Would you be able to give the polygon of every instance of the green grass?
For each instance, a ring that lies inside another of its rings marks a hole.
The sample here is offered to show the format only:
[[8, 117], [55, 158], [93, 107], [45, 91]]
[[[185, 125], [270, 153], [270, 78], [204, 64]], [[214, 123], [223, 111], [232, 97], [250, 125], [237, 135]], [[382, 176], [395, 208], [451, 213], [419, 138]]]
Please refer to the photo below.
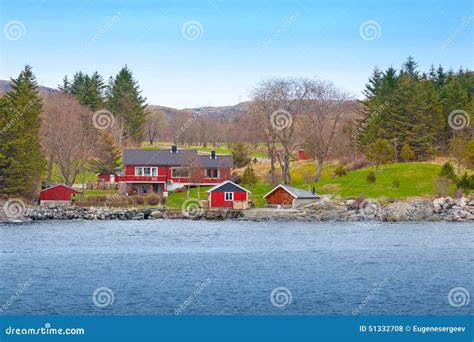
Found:
[[[396, 164], [384, 165], [376, 174], [376, 182], [372, 184], [366, 181], [367, 174], [371, 171], [375, 171], [373, 167], [370, 167], [350, 172], [345, 176], [339, 178], [323, 177], [319, 183], [315, 183], [316, 191], [321, 194], [330, 193], [336, 194], [343, 198], [354, 197], [364, 194], [365, 196], [375, 198], [402, 198], [431, 195], [436, 194], [436, 186], [435, 181], [441, 165], [429, 163], [394, 163]], [[399, 188], [393, 187], [393, 183], [396, 179], [401, 183]]]
[[[333, 194], [342, 198], [349, 198], [363, 195], [373, 198], [403, 198], [435, 195], [436, 191], [435, 180], [440, 169], [440, 165], [431, 163], [398, 163], [382, 166], [376, 174], [376, 182], [372, 184], [366, 181], [366, 177], [369, 171], [374, 171], [373, 167], [366, 168], [350, 172], [345, 176], [335, 178], [333, 174], [336, 165], [329, 165], [323, 168], [322, 179], [318, 182], [305, 183], [303, 174], [315, 174], [315, 163], [307, 163], [297, 163], [292, 166], [292, 176], [293, 180], [291, 185], [302, 189], [309, 190], [314, 186], [318, 194]], [[266, 203], [262, 197], [274, 187], [270, 183], [260, 182], [254, 186], [242, 185], [251, 192], [251, 199], [257, 207], [264, 207]], [[177, 193], [170, 193], [168, 197], [167, 206], [171, 208], [179, 208], [186, 199], [186, 191]], [[200, 200], [206, 200], [208, 187], [200, 187]], [[193, 187], [190, 191], [190, 198], [197, 198], [197, 189]], [[393, 187], [393, 180], [397, 180], [401, 183], [399, 188]]]
[[83, 193], [85, 198], [93, 196], [108, 196], [113, 195], [120, 192], [119, 190], [111, 190], [85, 189]]
[[[93, 182], [97, 181], [97, 177], [95, 172], [89, 171], [82, 171], [76, 178], [75, 183], [84, 183]], [[61, 174], [59, 166], [56, 164], [53, 165], [52, 175], [51, 179], [53, 183], [61, 183]]]

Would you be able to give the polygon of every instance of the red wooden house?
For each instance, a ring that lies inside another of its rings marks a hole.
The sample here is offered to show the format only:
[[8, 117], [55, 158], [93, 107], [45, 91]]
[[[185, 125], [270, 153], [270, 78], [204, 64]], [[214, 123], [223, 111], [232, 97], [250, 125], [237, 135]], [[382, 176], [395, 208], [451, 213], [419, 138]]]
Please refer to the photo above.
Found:
[[218, 155], [213, 151], [207, 155], [198, 155], [197, 150], [179, 150], [175, 145], [169, 150], [143, 150], [139, 149], [131, 150], [125, 150], [123, 158], [124, 166], [124, 174], [116, 177], [116, 181], [125, 185], [125, 191], [130, 194], [145, 195], [152, 192], [162, 195], [167, 196], [167, 192], [187, 185], [213, 185], [218, 184], [230, 178], [233, 161], [232, 156], [228, 155]]
[[73, 195], [79, 196], [82, 192], [71, 187], [63, 184], [58, 184], [60, 185], [55, 185], [41, 190], [39, 197], [40, 201], [40, 205], [45, 206], [64, 206], [71, 205]]
[[290, 206], [294, 208], [317, 201], [321, 197], [315, 193], [292, 187], [285, 184], [280, 184], [274, 188], [268, 193], [263, 197], [267, 202], [271, 206]]
[[208, 190], [208, 200], [209, 208], [223, 208], [244, 209], [248, 209], [249, 197], [250, 192], [244, 188], [236, 184], [231, 181], [226, 181]]

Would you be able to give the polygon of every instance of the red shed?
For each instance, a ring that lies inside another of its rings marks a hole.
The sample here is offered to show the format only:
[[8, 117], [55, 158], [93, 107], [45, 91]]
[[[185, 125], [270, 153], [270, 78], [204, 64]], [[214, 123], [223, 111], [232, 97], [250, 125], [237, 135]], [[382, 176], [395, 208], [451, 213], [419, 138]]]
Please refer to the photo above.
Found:
[[299, 149], [298, 152], [298, 160], [310, 160], [311, 158], [307, 152], [303, 149]]
[[224, 208], [243, 209], [247, 209], [248, 207], [249, 196], [250, 192], [244, 188], [236, 184], [231, 181], [226, 181], [208, 190], [208, 200], [210, 208]]
[[55, 185], [42, 190], [39, 196], [41, 205], [71, 205], [71, 200], [73, 195], [79, 195], [83, 193], [69, 186], [62, 184], [58, 184], [60, 185]]
[[112, 172], [101, 172], [96, 174], [97, 177], [99, 182], [110, 183], [115, 183], [116, 179], [116, 174]]

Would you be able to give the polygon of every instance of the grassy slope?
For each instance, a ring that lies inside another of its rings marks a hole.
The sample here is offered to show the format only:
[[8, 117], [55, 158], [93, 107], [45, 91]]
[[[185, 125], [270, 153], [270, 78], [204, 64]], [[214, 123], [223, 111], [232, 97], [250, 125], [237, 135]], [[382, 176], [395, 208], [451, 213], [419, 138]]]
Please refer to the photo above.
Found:
[[[338, 178], [323, 178], [316, 186], [317, 192], [322, 193], [334, 193], [344, 198], [358, 196], [362, 194], [368, 197], [379, 198], [383, 197], [388, 198], [402, 198], [429, 195], [434, 195], [436, 191], [435, 179], [440, 170], [440, 166], [436, 164], [426, 163], [397, 163], [384, 166], [376, 173], [376, 182], [373, 184], [367, 182], [366, 177], [370, 170], [374, 171], [373, 167], [366, 168], [348, 173], [346, 176]], [[396, 188], [392, 185], [394, 180], [400, 181], [400, 187]]]
[[[293, 165], [292, 175], [293, 179], [292, 185], [296, 187], [309, 190], [314, 185], [318, 194], [334, 194], [343, 198], [356, 197], [362, 194], [368, 197], [377, 198], [403, 198], [435, 194], [435, 179], [440, 169], [440, 165], [431, 163], [397, 163], [383, 166], [376, 174], [376, 183], [372, 184], [366, 181], [367, 172], [375, 170], [371, 167], [349, 172], [346, 176], [334, 178], [333, 173], [335, 166], [331, 165], [324, 168], [321, 181], [305, 184], [303, 174], [315, 172], [314, 163], [299, 163]], [[260, 182], [254, 186], [245, 186], [252, 193], [251, 198], [258, 208], [266, 205], [262, 196], [272, 189], [271, 185], [264, 182]], [[169, 195], [167, 206], [178, 209], [186, 198], [186, 191]], [[201, 189], [201, 199], [207, 199], [206, 187]], [[190, 198], [197, 198], [197, 189], [191, 189]], [[392, 184], [395, 179], [400, 182], [400, 188], [394, 188]]]

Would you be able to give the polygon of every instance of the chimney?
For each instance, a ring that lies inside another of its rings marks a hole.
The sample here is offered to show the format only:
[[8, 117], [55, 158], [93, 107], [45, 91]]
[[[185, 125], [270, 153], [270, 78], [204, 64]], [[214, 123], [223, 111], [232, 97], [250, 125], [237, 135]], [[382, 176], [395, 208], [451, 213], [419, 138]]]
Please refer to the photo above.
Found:
[[212, 159], [216, 159], [216, 152], [215, 151], [211, 151], [211, 155], [210, 158]]
[[176, 145], [172, 145], [171, 148], [171, 153], [176, 154], [178, 152], [177, 147]]

